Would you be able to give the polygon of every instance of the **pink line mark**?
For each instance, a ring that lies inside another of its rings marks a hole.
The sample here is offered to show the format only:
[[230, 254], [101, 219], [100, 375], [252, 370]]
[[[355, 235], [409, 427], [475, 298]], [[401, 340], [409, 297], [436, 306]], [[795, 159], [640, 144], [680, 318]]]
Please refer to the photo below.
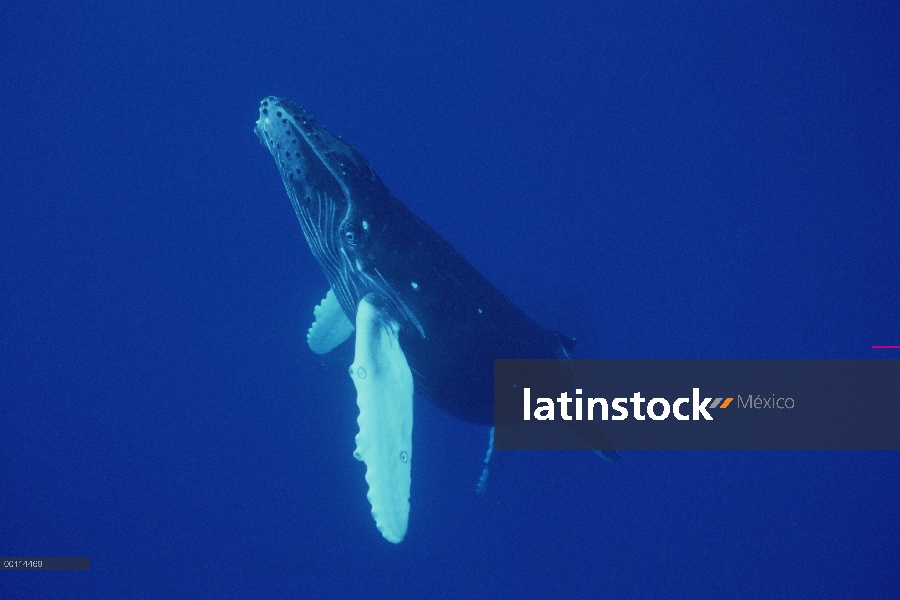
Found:
[[870, 347], [873, 349], [900, 349], [900, 345], [874, 345]]

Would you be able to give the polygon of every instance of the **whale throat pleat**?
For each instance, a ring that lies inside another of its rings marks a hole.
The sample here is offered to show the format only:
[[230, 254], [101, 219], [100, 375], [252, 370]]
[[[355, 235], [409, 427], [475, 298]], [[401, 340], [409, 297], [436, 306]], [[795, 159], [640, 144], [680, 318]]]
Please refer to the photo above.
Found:
[[412, 452], [411, 441], [413, 418], [413, 377], [398, 339], [399, 325], [383, 313], [370, 301], [370, 295], [361, 300], [357, 311], [356, 326], [355, 358], [350, 373], [357, 391], [359, 433], [356, 437], [355, 457], [366, 464], [366, 480], [369, 486], [368, 497], [377, 528], [388, 541], [399, 543], [404, 539], [408, 526]]

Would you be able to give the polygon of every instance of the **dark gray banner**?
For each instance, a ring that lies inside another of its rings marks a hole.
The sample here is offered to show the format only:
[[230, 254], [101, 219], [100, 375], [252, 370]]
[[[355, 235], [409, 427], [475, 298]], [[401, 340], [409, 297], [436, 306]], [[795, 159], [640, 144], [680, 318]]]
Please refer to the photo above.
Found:
[[5, 570], [42, 570], [46, 571], [53, 570], [90, 570], [90, 557], [0, 557], [0, 567]]
[[900, 360], [495, 360], [495, 448], [507, 450], [566, 449], [627, 450], [900, 450]]

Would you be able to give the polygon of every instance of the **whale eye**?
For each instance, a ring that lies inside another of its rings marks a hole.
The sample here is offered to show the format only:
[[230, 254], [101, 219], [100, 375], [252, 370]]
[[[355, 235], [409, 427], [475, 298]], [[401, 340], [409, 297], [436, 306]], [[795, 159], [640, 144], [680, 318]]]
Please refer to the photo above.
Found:
[[352, 226], [348, 224], [344, 224], [341, 228], [341, 236], [345, 242], [351, 245], [355, 245], [359, 243], [359, 238]]

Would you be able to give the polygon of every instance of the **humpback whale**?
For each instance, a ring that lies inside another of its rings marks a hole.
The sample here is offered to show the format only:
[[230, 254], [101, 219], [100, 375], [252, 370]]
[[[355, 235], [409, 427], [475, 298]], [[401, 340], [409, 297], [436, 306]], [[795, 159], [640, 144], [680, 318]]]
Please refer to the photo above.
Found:
[[355, 356], [349, 371], [356, 389], [359, 412], [355, 457], [365, 463], [368, 497], [377, 528], [388, 541], [401, 543], [407, 532], [411, 478], [413, 407], [414, 393], [462, 420], [487, 425], [493, 425], [493, 360], [499, 358], [568, 358], [575, 341], [541, 326], [501, 293], [444, 239], [391, 194], [359, 151], [318, 124], [304, 109], [285, 99], [270, 97], [262, 100], [255, 132], [273, 156], [310, 249], [324, 271], [331, 288], [314, 311], [315, 320], [306, 339], [315, 353], [325, 354], [355, 334]]

